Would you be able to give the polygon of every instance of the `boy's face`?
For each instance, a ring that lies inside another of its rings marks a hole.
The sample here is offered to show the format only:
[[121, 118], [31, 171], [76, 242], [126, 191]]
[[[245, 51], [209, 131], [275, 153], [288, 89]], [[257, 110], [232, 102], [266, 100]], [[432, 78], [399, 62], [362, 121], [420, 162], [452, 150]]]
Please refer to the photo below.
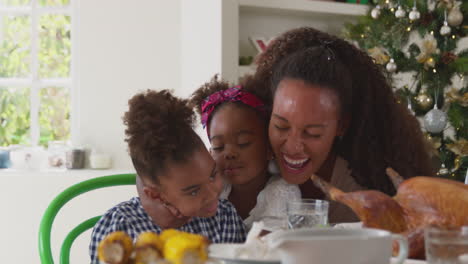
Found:
[[271, 157], [271, 152], [268, 144], [267, 131], [264, 122], [258, 115], [255, 110], [231, 104], [223, 105], [213, 116], [209, 127], [210, 131], [211, 153], [224, 177], [230, 183], [236, 185], [241, 185], [248, 184], [256, 180], [265, 180], [268, 162]]
[[222, 187], [222, 182], [220, 178], [219, 173], [214, 161], [205, 147], [201, 147], [200, 150], [196, 150], [188, 161], [181, 163], [169, 163], [164, 171], [164, 175], [159, 178], [161, 189], [161, 197], [171, 205], [179, 210], [182, 215], [190, 217], [210, 217], [215, 215], [218, 207], [218, 200]]

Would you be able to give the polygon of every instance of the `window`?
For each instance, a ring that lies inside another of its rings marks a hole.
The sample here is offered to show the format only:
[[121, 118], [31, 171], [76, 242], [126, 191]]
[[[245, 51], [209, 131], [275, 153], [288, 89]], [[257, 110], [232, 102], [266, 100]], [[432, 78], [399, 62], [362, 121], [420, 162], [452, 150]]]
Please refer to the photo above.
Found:
[[36, 145], [46, 146], [49, 141], [61, 140], [66, 141], [70, 139], [71, 123], [71, 96], [73, 89], [73, 70], [74, 46], [75, 38], [72, 39], [73, 19], [73, 0], [0, 0], [0, 146], [6, 146], [15, 144]]

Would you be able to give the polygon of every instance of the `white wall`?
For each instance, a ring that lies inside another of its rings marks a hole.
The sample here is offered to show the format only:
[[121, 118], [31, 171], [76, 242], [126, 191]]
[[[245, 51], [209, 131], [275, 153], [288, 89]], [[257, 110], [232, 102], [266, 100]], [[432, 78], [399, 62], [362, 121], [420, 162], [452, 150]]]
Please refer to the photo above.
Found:
[[[189, 96], [195, 90], [204, 83], [208, 81], [216, 74], [222, 74], [222, 59], [223, 53], [221, 49], [222, 45], [221, 41], [222, 29], [221, 19], [223, 6], [222, 1], [205, 0], [187, 1], [182, 0], [181, 5], [181, 82], [181, 88], [177, 94], [181, 96]], [[209, 141], [207, 135], [199, 123], [196, 130], [206, 145], [209, 146]], [[231, 2], [234, 0], [222, 0]]]
[[124, 1], [108, 0], [80, 0], [79, 44], [79, 77], [80, 83], [79, 92], [79, 143], [94, 146], [113, 155], [115, 168], [130, 168], [131, 166], [126, 150], [124, 139], [124, 128], [121, 117], [127, 109], [127, 100], [138, 91], [149, 89], [179, 89], [180, 85], [180, 5], [180, 1], [150, 0]]
[[[21, 173], [0, 171], [0, 207], [3, 213], [0, 222], [0, 258], [2, 263], [39, 263], [37, 240], [37, 235], [40, 218], [48, 204], [60, 191], [72, 184], [91, 177], [119, 172], [131, 171], [131, 164], [127, 155], [124, 140], [124, 129], [121, 118], [127, 107], [127, 100], [135, 93], [148, 88], [155, 89], [171, 88], [180, 91], [180, 0], [135, 0], [131, 1], [115, 0], [76, 0], [79, 4], [78, 67], [79, 76], [78, 105], [79, 117], [78, 122], [79, 134], [77, 138], [80, 144], [93, 146], [112, 155], [114, 160], [114, 168], [120, 171], [84, 171], [41, 173], [25, 172]], [[126, 200], [135, 195], [135, 187], [131, 186], [108, 190], [102, 190], [79, 199], [64, 210], [57, 218], [57, 223], [52, 235], [53, 252], [57, 253], [64, 235], [78, 223], [92, 216], [100, 214], [118, 202]], [[78, 239], [71, 252], [71, 263], [89, 263], [88, 251], [89, 233]]]
[[[59, 192], [75, 183], [97, 176], [103, 175], [103, 171], [85, 171], [87, 172], [77, 171], [63, 173], [57, 172], [37, 173], [33, 176], [27, 173], [3, 172], [0, 178], [0, 204], [3, 213], [0, 222], [0, 257], [2, 263], [24, 263], [39, 264], [38, 243], [38, 231], [41, 218], [48, 205]], [[126, 200], [136, 195], [135, 186], [120, 186], [94, 191], [83, 195], [73, 200], [60, 211], [52, 228], [51, 240], [55, 263], [58, 263], [59, 252], [61, 244], [66, 234], [78, 224], [87, 219], [101, 214], [119, 202]], [[78, 237], [73, 245], [70, 258], [70, 263], [89, 263], [88, 249], [90, 238], [90, 231]], [[118, 173], [123, 173], [123, 171], [106, 171], [105, 174]]]

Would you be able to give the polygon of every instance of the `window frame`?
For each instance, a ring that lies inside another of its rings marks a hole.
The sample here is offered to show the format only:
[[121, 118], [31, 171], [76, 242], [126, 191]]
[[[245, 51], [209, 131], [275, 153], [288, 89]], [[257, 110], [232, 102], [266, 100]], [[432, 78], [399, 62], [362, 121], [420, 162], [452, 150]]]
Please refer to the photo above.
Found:
[[[70, 142], [77, 142], [77, 134], [79, 123], [79, 112], [78, 73], [78, 29], [78, 0], [70, 0], [68, 6], [41, 7], [37, 0], [31, 0], [30, 4], [26, 6], [18, 6], [10, 7], [0, 6], [0, 15], [31, 15], [31, 26], [30, 30], [31, 36], [31, 47], [30, 52], [31, 56], [30, 63], [30, 77], [23, 77], [8, 78], [0, 77], [0, 86], [7, 87], [29, 87], [30, 91], [30, 128], [29, 135], [30, 141], [29, 145], [34, 146], [38, 146], [40, 137], [39, 113], [40, 107], [40, 89], [53, 86], [62, 87], [68, 90], [70, 107]], [[39, 78], [39, 63], [38, 59], [39, 47], [39, 33], [38, 28], [40, 16], [46, 14], [57, 14], [70, 16], [71, 20], [71, 34], [70, 39], [71, 43], [70, 68], [69, 76], [65, 78]]]

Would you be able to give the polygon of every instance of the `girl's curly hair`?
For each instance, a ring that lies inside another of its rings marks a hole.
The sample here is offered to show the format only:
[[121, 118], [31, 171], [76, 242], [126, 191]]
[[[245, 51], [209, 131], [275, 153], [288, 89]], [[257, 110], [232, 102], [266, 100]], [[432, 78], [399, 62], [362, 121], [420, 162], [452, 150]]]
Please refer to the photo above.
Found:
[[280, 81], [285, 78], [294, 78], [334, 90], [340, 99], [341, 107], [341, 113], [347, 113], [352, 120], [344, 136], [337, 146], [336, 152], [347, 160], [352, 171], [352, 176], [359, 184], [368, 188], [380, 190], [388, 194], [393, 194], [395, 190], [390, 180], [385, 174], [385, 169], [390, 166], [406, 178], [417, 175], [434, 175], [429, 153], [418, 121], [408, 110], [405, 106], [398, 103], [390, 86], [381, 71], [367, 54], [346, 41], [339, 38], [311, 28], [304, 27], [288, 31], [280, 36], [270, 44], [266, 51], [259, 55], [256, 59], [258, 66], [256, 73], [245, 81], [254, 84], [258, 89], [271, 90], [270, 103]]
[[[192, 93], [191, 97], [190, 98], [190, 106], [194, 108], [201, 117], [202, 114], [202, 103], [206, 98], [212, 94], [216, 93], [216, 92], [228, 89], [231, 85], [229, 83], [225, 81], [220, 79], [218, 75], [214, 75], [210, 81], [205, 83]], [[219, 107], [213, 112], [212, 116], [217, 111]]]
[[203, 143], [193, 129], [195, 118], [194, 112], [188, 105], [188, 101], [173, 96], [169, 90], [156, 91], [151, 90], [134, 95], [128, 102], [130, 108], [124, 115], [123, 119], [124, 123], [127, 127], [125, 131], [126, 137], [125, 141], [128, 143], [129, 153], [138, 175], [147, 178], [156, 183], [159, 175], [165, 168], [168, 162], [174, 162], [178, 163], [187, 161], [195, 151], [203, 147]]
[[[202, 102], [209, 96], [219, 91], [226, 90], [232, 86], [227, 82], [219, 78], [217, 74], [212, 77], [210, 81], [205, 83], [200, 87], [191, 95], [190, 102], [190, 106], [196, 109], [197, 112], [201, 117], [202, 113]], [[266, 93], [262, 93], [260, 90], [249, 84], [245, 84], [241, 86], [243, 90], [253, 94], [265, 103], [265, 104], [270, 105], [268, 102], [270, 92]], [[220, 110], [225, 103], [224, 103], [215, 108], [207, 122], [209, 124], [212, 118], [216, 112]], [[228, 102], [240, 107], [246, 107], [250, 109], [256, 110], [240, 102]], [[269, 120], [265, 120], [265, 124], [268, 125]], [[265, 119], [262, 114], [260, 119], [264, 120]], [[270, 113], [270, 109], [267, 109], [267, 112]]]

